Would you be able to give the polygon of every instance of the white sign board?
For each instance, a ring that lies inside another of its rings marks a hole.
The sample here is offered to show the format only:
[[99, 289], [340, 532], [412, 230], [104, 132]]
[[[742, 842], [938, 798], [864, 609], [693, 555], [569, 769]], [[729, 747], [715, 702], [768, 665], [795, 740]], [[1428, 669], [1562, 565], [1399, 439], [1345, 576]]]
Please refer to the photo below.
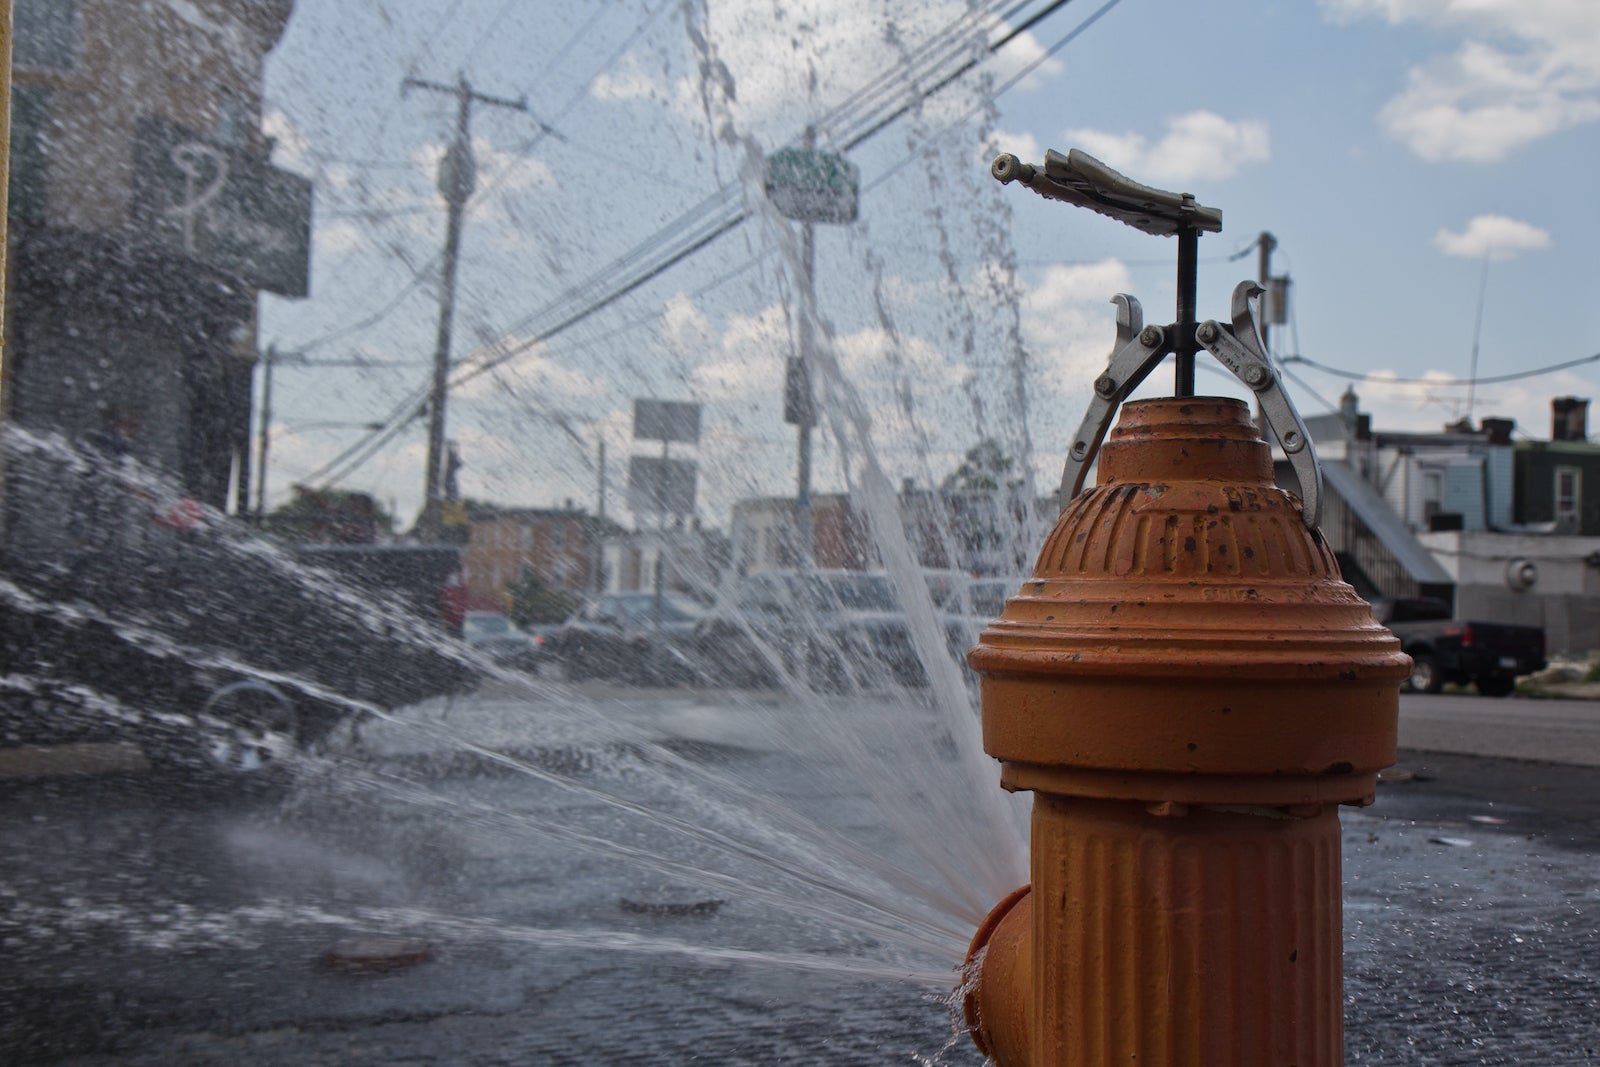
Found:
[[638, 440], [648, 440], [675, 443], [697, 444], [699, 439], [701, 406], [696, 403], [666, 401], [649, 399], [636, 399], [634, 403], [633, 437]]
[[634, 456], [629, 459], [628, 506], [637, 515], [692, 515], [695, 508], [697, 466], [693, 461], [667, 458]]

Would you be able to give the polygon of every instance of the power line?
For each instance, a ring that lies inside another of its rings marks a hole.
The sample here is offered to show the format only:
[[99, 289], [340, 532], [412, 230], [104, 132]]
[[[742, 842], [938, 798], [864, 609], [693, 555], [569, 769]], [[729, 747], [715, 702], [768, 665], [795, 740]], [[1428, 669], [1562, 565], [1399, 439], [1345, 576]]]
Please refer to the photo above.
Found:
[[1410, 378], [1375, 376], [1370, 372], [1357, 372], [1331, 366], [1302, 355], [1282, 356], [1280, 362], [1305, 365], [1327, 374], [1372, 385], [1425, 385], [1443, 387], [1452, 387], [1501, 384], [1539, 376], [1600, 361], [1600, 352], [1592, 355], [1539, 368], [1487, 377], [1451, 378]]
[[[562, 333], [633, 292], [746, 221], [749, 213], [736, 203], [730, 203], [739, 186], [729, 183], [618, 259], [512, 326], [506, 333], [517, 333], [541, 318], [556, 317], [554, 324], [454, 375], [449, 384], [454, 389]], [[949, 86], [956, 78], [977, 66], [977, 59], [967, 61], [954, 76], [942, 77], [927, 90], [913, 90], [917, 95], [881, 121], [865, 116], [866, 129], [849, 137], [842, 146], [846, 151], [859, 145], [911, 110], [916, 103]], [[1120, 1], [1110, 0], [988, 97], [997, 97], [1073, 40]], [[1072, 0], [1053, 0], [1044, 9], [985, 47], [991, 55]], [[344, 466], [333, 479], [347, 475], [397, 434], [403, 423], [374, 438], [374, 447]], [[673, 248], [654, 263], [644, 265], [641, 273], [617, 282], [618, 265], [643, 260], [658, 248]], [[906, 71], [896, 66], [876, 79], [872, 85], [905, 84]], [[849, 121], [840, 106], [829, 113], [820, 125], [833, 121]], [[318, 476], [338, 466], [338, 460], [323, 467]], [[684, 234], [674, 248], [670, 236]], [[1014, 4], [1009, 13], [1020, 11], [1024, 4]], [[543, 137], [543, 131], [529, 142], [530, 147]], [[935, 38], [949, 38], [948, 27]], [[956, 25], [968, 21], [966, 15]]]
[[[386, 421], [393, 424], [390, 429], [356, 442], [306, 478], [308, 482], [325, 479], [324, 485], [331, 485], [345, 477], [367, 461], [423, 412], [431, 384], [425, 383], [422, 387], [411, 391], [395, 407]], [[660, 14], [670, 6], [670, 0], [665, 0], [642, 19], [622, 45], [607, 57], [584, 84], [571, 95], [556, 114], [555, 121], [561, 121], [588, 93], [596, 81], [619, 60]], [[424, 269], [414, 270], [412, 282], [374, 315], [324, 335], [297, 349], [298, 354], [316, 346], [368, 327], [390, 314], [424, 279], [425, 272], [444, 257], [441, 251], [433, 255]], [[521, 159], [553, 130], [551, 126], [542, 123], [535, 135], [512, 153]], [[472, 199], [478, 200], [492, 192], [511, 172], [509, 168], [493, 177]], [[576, 36], [563, 49], [570, 48]]]
[[[578, 294], [589, 288], [603, 293], [541, 332], [459, 375], [451, 384], [461, 384], [555, 336], [634, 291], [745, 222], [749, 214], [744, 208], [722, 203], [735, 187], [730, 184], [616, 261], [624, 263], [644, 258], [653, 245], [661, 245], [661, 234], [693, 226], [692, 216], [708, 214], [708, 205], [734, 209], [720, 219], [713, 216], [701, 230], [691, 232], [678, 249], [659, 262], [644, 269], [643, 273], [605, 291], [599, 283], [616, 276], [615, 262], [576, 287]], [[1010, 42], [1044, 16], [1060, 8], [1072, 0], [1054, 0], [1044, 11], [988, 47], [991, 53]], [[1120, 0], [1112, 0], [1054, 46], [1049, 54], [1063, 46]], [[508, 332], [515, 333], [538, 317], [558, 311], [561, 303], [571, 298], [565, 293], [557, 302], [523, 319]], [[886, 127], [886, 122], [877, 122], [844, 144], [844, 151], [855, 147]], [[946, 77], [924, 93], [924, 97], [947, 87], [954, 80]], [[890, 120], [908, 113], [911, 104], [896, 109]], [[970, 62], [962, 66], [962, 73], [971, 69], [976, 63]], [[1031, 71], [1043, 60], [1037, 60], [1024, 70]], [[891, 70], [884, 78], [893, 78], [899, 70]], [[1005, 88], [1015, 84], [1018, 79], [1012, 79]]]
[[[976, 67], [985, 57], [975, 56], [924, 91], [919, 91], [913, 98], [890, 114], [847, 141], [842, 147], [842, 151], [848, 151], [862, 143], [907, 113], [923, 100], [939, 92]], [[1053, 0], [1043, 10], [1036, 13], [997, 41], [988, 46], [986, 54], [993, 54], [1042, 20], [1072, 1], [1070, 0]], [[1056, 47], [1061, 47], [1070, 40], [1070, 36]], [[1106, 9], [1115, 4], [1118, 0], [1111, 0]], [[1014, 84], [1016, 79], [1006, 85]], [[1054, 53], [1047, 51], [1046, 56]], [[1098, 13], [1092, 18], [1098, 18]]]

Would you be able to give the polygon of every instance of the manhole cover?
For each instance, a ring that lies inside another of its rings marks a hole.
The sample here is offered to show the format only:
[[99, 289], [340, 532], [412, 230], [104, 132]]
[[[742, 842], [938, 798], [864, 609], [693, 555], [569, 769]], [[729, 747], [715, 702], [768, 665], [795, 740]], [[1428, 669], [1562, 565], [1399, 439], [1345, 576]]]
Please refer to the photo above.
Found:
[[399, 938], [379, 937], [358, 937], [338, 941], [324, 954], [323, 961], [329, 968], [345, 971], [383, 971], [416, 965], [434, 959], [435, 950], [424, 942]]

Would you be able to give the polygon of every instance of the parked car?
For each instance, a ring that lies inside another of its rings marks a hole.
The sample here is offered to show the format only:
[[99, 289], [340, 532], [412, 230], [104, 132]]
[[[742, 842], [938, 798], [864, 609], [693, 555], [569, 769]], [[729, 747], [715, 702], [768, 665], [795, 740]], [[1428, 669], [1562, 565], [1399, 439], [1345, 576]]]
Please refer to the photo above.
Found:
[[462, 638], [468, 646], [480, 652], [496, 664], [529, 670], [537, 670], [538, 643], [526, 633], [517, 628], [505, 614], [485, 611], [466, 611], [462, 620]]
[[1020, 576], [971, 578], [951, 597], [946, 610], [960, 618], [962, 625], [962, 638], [959, 658], [964, 661], [966, 651], [976, 644], [983, 630], [1003, 612], [1007, 600], [1018, 593], [1031, 578]]
[[1446, 603], [1433, 598], [1378, 598], [1372, 604], [1374, 618], [1393, 632], [1414, 662], [1408, 685], [1412, 691], [1436, 693], [1447, 683], [1465, 684], [1471, 681], [1484, 696], [1507, 696], [1514, 692], [1517, 676], [1541, 670], [1547, 665], [1544, 632], [1540, 627], [1488, 621], [1454, 619]]
[[[731, 595], [697, 626], [695, 645], [707, 666], [708, 677], [726, 684], [759, 687], [781, 685], [787, 675], [819, 688], [875, 687], [887, 681], [910, 686], [926, 684], [926, 672], [912, 638], [906, 612], [897, 601], [887, 573], [824, 569], [766, 571], [741, 579]], [[957, 616], [940, 611], [939, 619], [948, 645], [964, 654], [964, 630]], [[949, 576], [939, 575], [930, 580], [930, 595], [937, 599], [949, 590]]]
[[695, 629], [706, 611], [694, 600], [679, 592], [627, 592], [602, 595], [583, 607], [546, 642], [552, 656], [560, 663], [568, 680], [606, 678], [633, 684], [677, 684], [695, 679], [700, 671]]

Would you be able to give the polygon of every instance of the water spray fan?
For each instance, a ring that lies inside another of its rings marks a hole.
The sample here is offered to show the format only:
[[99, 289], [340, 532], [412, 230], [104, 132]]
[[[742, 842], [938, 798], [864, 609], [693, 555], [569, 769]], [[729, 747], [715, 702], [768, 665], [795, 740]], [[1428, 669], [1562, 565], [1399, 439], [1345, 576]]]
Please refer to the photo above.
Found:
[[1304, 424], [1283, 388], [1259, 329], [1257, 316], [1262, 288], [1253, 280], [1241, 281], [1233, 290], [1229, 323], [1196, 320], [1197, 250], [1199, 235], [1222, 230], [1222, 210], [1200, 205], [1192, 194], [1157, 189], [1130, 179], [1089, 154], [1075, 149], [1063, 154], [1048, 149], [1043, 165], [1026, 164], [1008, 152], [995, 157], [990, 173], [1003, 184], [1018, 182], [1044, 197], [1088, 209], [1154, 236], [1178, 237], [1175, 322], [1164, 326], [1144, 324], [1140, 301], [1128, 294], [1117, 294], [1117, 338], [1104, 373], [1094, 381], [1092, 399], [1072, 443], [1062, 477], [1059, 499], [1063, 508], [1080, 491], [1119, 406], [1169, 354], [1175, 355], [1174, 397], [1194, 397], [1195, 354], [1203, 347], [1254, 393], [1265, 421], [1291, 463], [1301, 488], [1301, 514], [1308, 528], [1319, 526], [1323, 479]]

